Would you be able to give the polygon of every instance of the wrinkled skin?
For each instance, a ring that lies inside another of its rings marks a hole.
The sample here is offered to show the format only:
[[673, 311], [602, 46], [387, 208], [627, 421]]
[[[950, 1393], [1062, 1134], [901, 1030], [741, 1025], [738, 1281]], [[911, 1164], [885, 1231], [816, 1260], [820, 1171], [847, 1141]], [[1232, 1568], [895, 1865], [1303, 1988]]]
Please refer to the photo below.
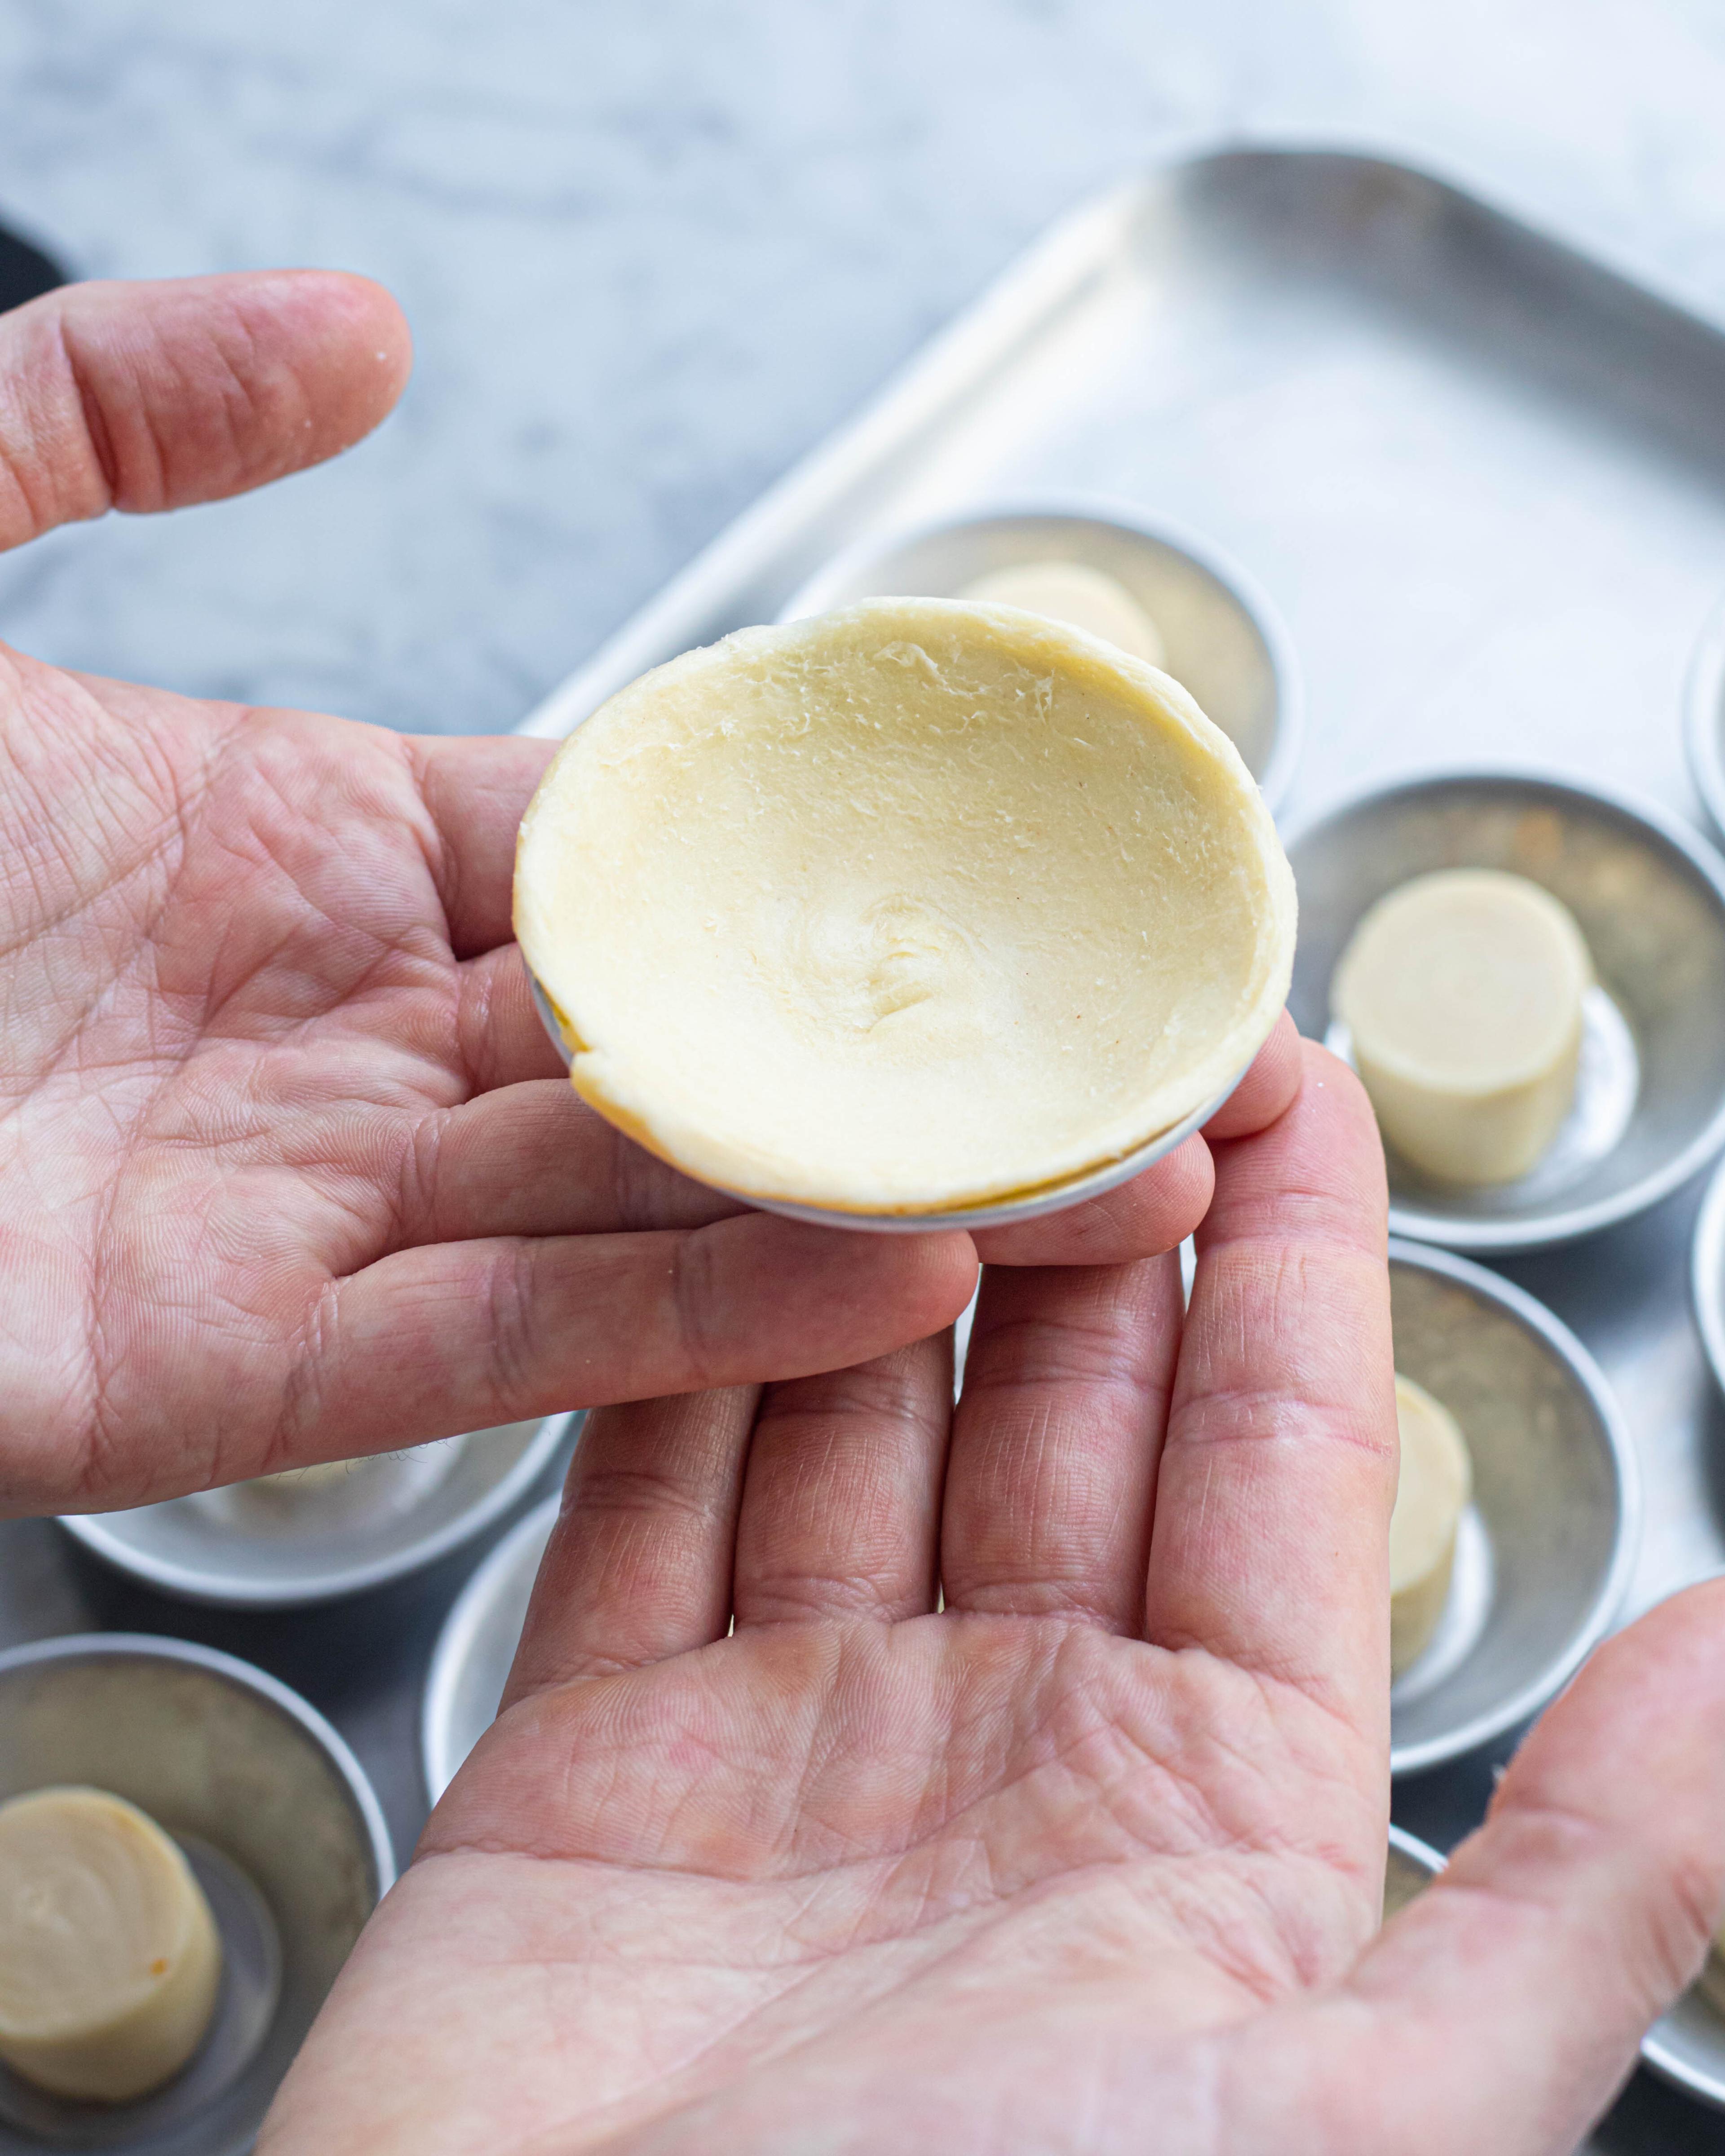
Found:
[[895, 2151], [895, 2156], [1564, 2156], [1629, 2066], [1643, 2025], [1693, 1971], [1719, 1894], [1725, 1692], [1712, 1641], [1725, 1603], [1715, 1589], [1667, 1606], [1602, 1655], [1537, 1732], [1450, 1872], [1376, 1939], [1388, 1821], [1387, 1537], [1395, 1455], [1381, 1153], [1353, 1077], [1312, 1048], [1300, 1097], [1263, 1132], [1223, 1142], [1187, 1321], [1173, 1260], [1065, 1273], [987, 1270], [957, 1415], [944, 1337], [840, 1375], [608, 1411], [590, 1419], [500, 1718], [438, 1807], [413, 1867], [376, 1916], [277, 2102], [264, 2156], [603, 2151], [668, 2156]]
[[[0, 966], [8, 1050], [0, 1087], [0, 1497], [15, 1511], [115, 1505], [578, 1403], [617, 1402], [589, 1421], [501, 1719], [437, 1810], [416, 1862], [369, 1927], [265, 2128], [270, 2156], [700, 2149], [1382, 2155], [1565, 2152], [1629, 2064], [1640, 2028], [1697, 1966], [1725, 1860], [1725, 1608], [1715, 1587], [1668, 1604], [1602, 1654], [1540, 1726], [1446, 1877], [1374, 1941], [1387, 1804], [1386, 1524], [1394, 1479], [1381, 1156], [1353, 1081], [1283, 1024], [1210, 1131], [1108, 1200], [1012, 1231], [896, 1240], [816, 1232], [737, 1209], [625, 1146], [573, 1102], [532, 1019], [506, 919], [511, 838], [547, 752], [525, 743], [412, 742], [311, 714], [245, 711], [71, 676], [0, 649]], [[382, 415], [406, 371], [400, 318], [375, 287], [305, 273], [59, 294], [0, 320], [0, 546], [73, 517], [218, 497], [336, 452]], [[951, 1413], [948, 1332], [986, 1265], [963, 1403]], [[1168, 1250], [1203, 1219], [1190, 1316]]]
[[[1199, 1219], [1211, 1185], [1207, 1152], [1194, 1140], [1126, 1190], [1055, 1222], [986, 1237], [868, 1238], [773, 1220], [692, 1185], [623, 1140], [575, 1100], [531, 1009], [508, 916], [514, 830], [551, 747], [517, 740], [418, 740], [319, 715], [210, 704], [63, 672], [0, 645], [0, 988], [8, 1050], [0, 1075], [0, 1510], [96, 1510], [582, 1404], [835, 1368], [922, 1337], [952, 1319], [973, 1291], [978, 1250], [1004, 1263], [1090, 1261], [1168, 1249]], [[228, 494], [330, 454], [362, 435], [393, 404], [408, 369], [407, 331], [388, 295], [357, 278], [282, 273], [60, 292], [0, 319], [0, 547], [112, 505], [143, 511]], [[1285, 1082], [1292, 1050], [1284, 1035], [1267, 1052], [1269, 1083]]]

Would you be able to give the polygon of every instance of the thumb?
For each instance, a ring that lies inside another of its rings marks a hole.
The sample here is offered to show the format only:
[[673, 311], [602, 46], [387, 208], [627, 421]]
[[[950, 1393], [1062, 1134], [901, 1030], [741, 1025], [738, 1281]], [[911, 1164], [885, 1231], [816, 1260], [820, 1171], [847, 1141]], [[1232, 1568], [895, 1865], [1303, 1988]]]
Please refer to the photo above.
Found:
[[1338, 2071], [1331, 2097], [1351, 2106], [1364, 2138], [1343, 2144], [1384, 2151], [1464, 2148], [1472, 2156], [1524, 2156], [1572, 2150], [1630, 2069], [1645, 2026], [1698, 1972], [1725, 1886], [1725, 1580], [1675, 1596], [1604, 1647], [1532, 1733], [1503, 1780], [1486, 1825], [1458, 1848], [1445, 1873], [1389, 1925], [1325, 2009], [1332, 2066], [1349, 2051], [1374, 2063], [1348, 2097]]
[[270, 271], [147, 283], [95, 283], [62, 288], [0, 316], [0, 550], [108, 509], [146, 512], [229, 496], [326, 459], [363, 437], [393, 408], [410, 368], [410, 338], [398, 306], [380, 287], [361, 277], [323, 271]]

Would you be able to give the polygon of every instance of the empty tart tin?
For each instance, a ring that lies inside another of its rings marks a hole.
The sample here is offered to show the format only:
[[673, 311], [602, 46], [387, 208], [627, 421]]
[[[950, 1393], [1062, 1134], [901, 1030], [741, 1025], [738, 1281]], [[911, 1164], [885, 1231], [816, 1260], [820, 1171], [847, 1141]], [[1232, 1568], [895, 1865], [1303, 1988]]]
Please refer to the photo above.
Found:
[[429, 1666], [421, 1712], [421, 1757], [428, 1794], [434, 1805], [495, 1717], [522, 1630], [532, 1589], [562, 1502], [553, 1496], [529, 1512], [503, 1537], [473, 1573], [444, 1621]]
[[1331, 1010], [1332, 977], [1359, 920], [1378, 899], [1414, 876], [1436, 870], [1476, 866], [1513, 872], [1545, 887], [1570, 909], [1589, 946], [1597, 978], [1584, 1003], [1584, 1033], [1574, 1107], [1544, 1158], [1517, 1181], [1476, 1189], [1433, 1184], [1391, 1154], [1391, 1232], [1462, 1250], [1512, 1252], [1558, 1245], [1626, 1219], [1655, 1204], [1701, 1170], [1725, 1141], [1725, 864], [1705, 842], [1661, 810], [1578, 780], [1523, 771], [1477, 771], [1416, 778], [1366, 792], [1301, 827], [1288, 842], [1299, 895], [1300, 930], [1290, 1004], [1300, 1030], [1348, 1055], [1351, 1045]]
[[1435, 1849], [1394, 1824], [1389, 1828], [1389, 1849], [1384, 1895], [1384, 1917], [1386, 1922], [1417, 1896], [1444, 1868], [1444, 1859]]
[[377, 1586], [430, 1565], [483, 1532], [529, 1492], [571, 1431], [576, 1418], [567, 1414], [503, 1425], [388, 1455], [227, 1487], [116, 1512], [61, 1516], [66, 1530], [106, 1562], [158, 1589], [199, 1602], [233, 1607], [285, 1608], [316, 1604]]
[[1642, 2060], [1665, 2080], [1710, 2104], [1725, 2110], [1725, 1962], [1712, 1952], [1697, 1979], [1652, 2025], [1640, 2045]]
[[1081, 565], [1107, 574], [1148, 613], [1163, 639], [1165, 670], [1189, 690], [1208, 716], [1232, 739], [1273, 811], [1286, 793], [1298, 756], [1304, 722], [1303, 690], [1291, 639], [1271, 602], [1245, 572], [1207, 541], [1173, 523], [1145, 519], [1127, 506], [1086, 498], [1063, 498], [988, 507], [969, 516], [866, 538], [831, 559], [795, 593], [779, 618], [787, 621], [834, 610], [871, 596], [955, 598], [981, 577], [1019, 565], [1053, 561]]
[[1685, 691], [1685, 738], [1690, 771], [1695, 785], [1718, 833], [1725, 837], [1725, 603], [1722, 603], [1708, 623], [1692, 661]]
[[1716, 1383], [1725, 1393], [1725, 1167], [1720, 1168], [1711, 1182], [1697, 1217], [1692, 1252], [1691, 1282], [1696, 1324]]
[[1474, 1492], [1458, 1536], [1450, 1597], [1432, 1641], [1391, 1687], [1391, 1771], [1408, 1774], [1461, 1757], [1526, 1722], [1553, 1697], [1610, 1627], [1627, 1588], [1640, 1538], [1640, 1479], [1633, 1450], [1606, 1381], [1578, 1338], [1534, 1298], [1482, 1267], [1440, 1251], [1392, 1241], [1390, 1273], [1395, 1367], [1447, 1407], [1461, 1427], [1471, 1457]]
[[178, 1842], [209, 1900], [221, 1936], [224, 1964], [213, 2022], [203, 2044], [181, 2073], [157, 2091], [126, 2105], [90, 2105], [48, 2096], [0, 2066], [0, 2156], [60, 2148], [136, 2156], [240, 2156], [250, 2148], [275, 2090], [395, 1867], [387, 1829], [371, 1784], [342, 1739], [307, 1702], [264, 1672], [224, 1654], [178, 1640], [116, 1633], [65, 1636], [0, 1653], [0, 1802], [37, 1788], [76, 1784], [106, 1789], [140, 1806]]

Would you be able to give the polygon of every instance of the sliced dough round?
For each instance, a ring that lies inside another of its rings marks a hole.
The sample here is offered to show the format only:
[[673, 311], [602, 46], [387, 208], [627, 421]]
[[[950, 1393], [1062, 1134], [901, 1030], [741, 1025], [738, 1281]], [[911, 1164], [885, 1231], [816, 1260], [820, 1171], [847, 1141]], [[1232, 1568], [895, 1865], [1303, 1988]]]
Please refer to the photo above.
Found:
[[1332, 994], [1335, 1010], [1351, 1032], [1355, 1060], [1387, 1140], [1414, 1166], [1437, 1179], [1472, 1186], [1505, 1182], [1527, 1172], [1546, 1152], [1572, 1106], [1583, 1027], [1583, 999], [1594, 978], [1588, 947], [1569, 911], [1537, 883], [1499, 870], [1455, 870], [1416, 877], [1383, 898], [1363, 916], [1338, 964]]
[[963, 600], [1020, 608], [1105, 639], [1127, 654], [1159, 669], [1166, 663], [1163, 640], [1153, 619], [1115, 578], [1086, 564], [1061, 561], [1038, 561], [1016, 564], [989, 573], [965, 586], [957, 596]]
[[855, 1214], [936, 1213], [1055, 1184], [1128, 1153], [1214, 1099], [1247, 1064], [1281, 1009], [1291, 973], [1295, 918], [1293, 881], [1262, 798], [1233, 746], [1175, 682], [1094, 639], [1016, 610], [929, 599], [874, 599], [829, 616], [743, 632], [665, 665], [614, 696], [565, 742], [522, 821], [514, 911], [522, 952], [559, 1018], [577, 1090], [617, 1125], [688, 1173], [733, 1192]]
[[157, 2087], [182, 2068], [203, 2038], [213, 2011], [221, 1966], [221, 1946], [208, 1904], [181, 1851], [142, 1810], [113, 1794], [88, 1788], [46, 1788], [0, 1805], [0, 2056], [22, 2076], [54, 2094], [85, 2100], [127, 2102]]
[[1392, 1674], [1399, 1676], [1430, 1644], [1448, 1598], [1458, 1528], [1471, 1494], [1471, 1461], [1460, 1427], [1448, 1409], [1416, 1383], [1398, 1373], [1394, 1389], [1401, 1449], [1399, 1482], [1389, 1532]]

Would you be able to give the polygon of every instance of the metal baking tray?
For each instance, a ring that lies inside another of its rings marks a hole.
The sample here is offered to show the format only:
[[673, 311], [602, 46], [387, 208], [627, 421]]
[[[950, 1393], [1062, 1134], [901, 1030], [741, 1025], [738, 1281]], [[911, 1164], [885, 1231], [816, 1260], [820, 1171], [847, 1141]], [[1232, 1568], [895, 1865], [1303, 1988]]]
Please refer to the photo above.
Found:
[[[830, 555], [867, 534], [1012, 501], [1096, 495], [1208, 535], [1266, 588], [1292, 632], [1308, 689], [1308, 732], [1286, 807], [1301, 822], [1374, 780], [1504, 759], [1645, 795], [1695, 823], [1678, 716], [1685, 666], [1725, 582], [1725, 326], [1640, 276], [1444, 178], [1378, 155], [1308, 146], [1232, 148], [1177, 162], [1084, 208], [1055, 229], [863, 412], [740, 518], [530, 717], [524, 731], [557, 737], [641, 670], [742, 624], [771, 619]], [[28, 1522], [0, 1538], [0, 1640], [108, 1625], [182, 1634], [253, 1658], [303, 1691], [347, 1734], [378, 1786], [403, 1861], [424, 1812], [417, 1754], [418, 1695], [437, 1625], [480, 1549], [367, 1603], [271, 1618], [191, 1609], [115, 1579], [48, 1522]], [[1724, 1422], [1687, 1310], [1686, 1250], [1700, 1194], [1692, 1185], [1638, 1219], [1582, 1243], [1498, 1266], [1568, 1322], [1605, 1370], [1640, 1452], [1646, 1530], [1623, 1615], [1725, 1565]], [[1595, 2139], [1600, 2150], [1725, 2151], [1725, 2120], [1640, 2074]], [[1480, 1817], [1508, 1743], [1396, 1789], [1399, 1823], [1445, 1848]]]

